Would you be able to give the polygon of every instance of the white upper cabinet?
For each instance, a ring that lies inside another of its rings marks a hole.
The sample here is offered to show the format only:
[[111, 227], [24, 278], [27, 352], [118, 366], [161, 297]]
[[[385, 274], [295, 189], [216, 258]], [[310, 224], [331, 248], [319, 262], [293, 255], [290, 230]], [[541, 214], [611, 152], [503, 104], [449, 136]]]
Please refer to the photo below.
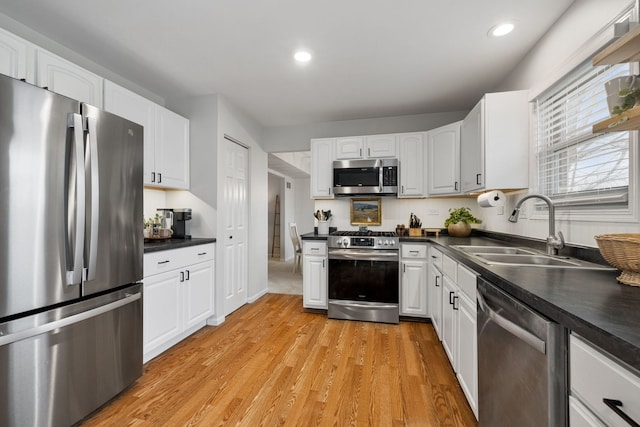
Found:
[[491, 189], [513, 189], [528, 188], [529, 184], [528, 158], [529, 122], [528, 91], [514, 91], [486, 94], [471, 111], [463, 121], [461, 133], [460, 150], [461, 191], [465, 193], [473, 191]]
[[167, 109], [160, 106], [156, 106], [156, 129], [155, 133], [156, 137], [155, 152], [155, 181], [152, 173], [152, 184], [165, 188], [189, 189], [189, 120]]
[[439, 195], [458, 194], [460, 191], [460, 137], [462, 121], [443, 126], [426, 132], [427, 138], [427, 168], [428, 195]]
[[144, 126], [144, 185], [164, 188], [189, 189], [189, 121], [141, 96], [111, 82], [106, 80], [104, 98], [105, 110], [121, 116]]
[[424, 141], [424, 133], [420, 132], [418, 133], [410, 133], [397, 135], [400, 183], [399, 181], [398, 198], [413, 198], [425, 196], [425, 184]]
[[41, 87], [76, 100], [90, 104], [99, 108], [103, 108], [103, 79], [100, 77], [76, 65], [42, 49], [36, 50], [36, 61], [37, 67], [36, 80], [36, 84]]
[[397, 146], [396, 135], [392, 134], [386, 134], [384, 135], [371, 135], [365, 137], [365, 147], [364, 158], [393, 158], [397, 157]]
[[310, 190], [311, 198], [318, 199], [330, 199], [334, 198], [332, 189], [333, 185], [333, 168], [332, 164], [334, 156], [335, 139], [329, 138], [323, 139], [312, 139], [310, 144], [311, 152], [311, 163]]
[[35, 46], [28, 42], [10, 33], [0, 29], [0, 73], [17, 79], [21, 79], [33, 84], [35, 81], [34, 75], [35, 69], [35, 63], [33, 53]]
[[363, 158], [364, 154], [364, 137], [360, 136], [356, 137], [347, 137], [337, 138], [335, 143], [336, 149], [335, 158], [336, 160], [351, 159], [359, 159]]
[[393, 158], [397, 157], [396, 134], [385, 134], [383, 135], [375, 135], [347, 137], [336, 138], [336, 149], [335, 160], [357, 159], [380, 158]]

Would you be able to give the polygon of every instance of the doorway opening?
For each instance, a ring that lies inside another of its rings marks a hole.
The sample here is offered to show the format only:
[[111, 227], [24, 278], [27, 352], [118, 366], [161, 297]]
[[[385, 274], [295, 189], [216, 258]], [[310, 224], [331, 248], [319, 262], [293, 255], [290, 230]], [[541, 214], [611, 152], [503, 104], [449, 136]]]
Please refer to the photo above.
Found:
[[299, 236], [313, 231], [314, 224], [313, 217], [314, 202], [310, 197], [310, 152], [289, 152], [285, 153], [271, 153], [268, 157], [268, 246], [268, 292], [273, 293], [302, 294], [302, 263], [296, 264], [296, 256], [289, 228], [291, 222], [296, 224]]

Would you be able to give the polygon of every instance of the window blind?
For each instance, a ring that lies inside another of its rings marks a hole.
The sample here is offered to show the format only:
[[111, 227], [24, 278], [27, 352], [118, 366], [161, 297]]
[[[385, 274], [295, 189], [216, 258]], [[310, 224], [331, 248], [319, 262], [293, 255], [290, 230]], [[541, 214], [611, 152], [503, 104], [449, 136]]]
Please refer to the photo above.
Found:
[[619, 206], [624, 208], [628, 203], [629, 167], [629, 132], [617, 132], [592, 134], [592, 124], [609, 117], [604, 83], [613, 78], [632, 74], [631, 66], [627, 64], [594, 67], [588, 61], [577, 68], [535, 100], [538, 183], [538, 191], [552, 198], [557, 206], [563, 207], [591, 208]]

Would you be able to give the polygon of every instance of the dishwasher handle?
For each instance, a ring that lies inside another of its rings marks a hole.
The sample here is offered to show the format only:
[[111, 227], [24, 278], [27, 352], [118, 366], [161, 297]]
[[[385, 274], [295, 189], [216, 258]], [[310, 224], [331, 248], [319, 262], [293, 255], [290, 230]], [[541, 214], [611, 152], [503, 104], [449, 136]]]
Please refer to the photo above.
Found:
[[546, 343], [538, 337], [516, 324], [502, 316], [495, 311], [488, 305], [481, 292], [477, 292], [477, 297], [479, 308], [495, 323], [502, 328], [520, 339], [541, 353], [546, 355]]

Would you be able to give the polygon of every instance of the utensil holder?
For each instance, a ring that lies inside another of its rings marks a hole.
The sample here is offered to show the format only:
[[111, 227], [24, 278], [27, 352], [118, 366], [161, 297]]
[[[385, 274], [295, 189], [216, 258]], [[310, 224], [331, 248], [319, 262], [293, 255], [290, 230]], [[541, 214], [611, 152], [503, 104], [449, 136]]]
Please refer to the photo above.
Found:
[[329, 226], [328, 221], [320, 221], [319, 219], [318, 224], [318, 234], [322, 235], [322, 234], [326, 235], [329, 234]]

